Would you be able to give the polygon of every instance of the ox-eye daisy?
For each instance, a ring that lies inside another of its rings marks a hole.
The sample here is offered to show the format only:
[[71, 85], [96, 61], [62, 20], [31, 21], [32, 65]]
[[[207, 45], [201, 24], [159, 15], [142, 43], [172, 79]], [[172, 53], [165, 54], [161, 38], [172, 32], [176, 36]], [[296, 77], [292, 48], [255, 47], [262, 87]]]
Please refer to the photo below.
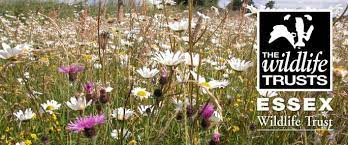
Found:
[[185, 60], [185, 64], [191, 66], [191, 65], [195, 67], [199, 65], [199, 62], [200, 58], [199, 54], [192, 54], [192, 63], [191, 61], [191, 57], [190, 53], [186, 52], [185, 54], [184, 52]]
[[60, 108], [61, 104], [60, 105], [57, 101], [53, 100], [47, 100], [47, 102], [42, 104], [41, 103], [41, 107], [45, 110], [43, 111], [50, 113], [48, 114], [52, 114], [54, 109], [55, 110], [56, 110]]
[[158, 70], [155, 68], [156, 69], [152, 69], [145, 67], [141, 68], [140, 68], [135, 71], [140, 74], [143, 78], [147, 78], [148, 79], [153, 77], [160, 71]]
[[162, 51], [155, 53], [155, 54], [153, 58], [152, 59], [164, 65], [171, 66], [175, 66], [179, 64], [184, 61], [184, 56], [182, 52], [180, 51], [175, 52], [175, 53], [168, 50], [164, 51], [166, 52], [160, 52]]
[[28, 52], [32, 50], [32, 46], [27, 44], [22, 44], [15, 46], [17, 47], [12, 48], [7, 44], [6, 43], [2, 43], [2, 48], [4, 49], [0, 50], [0, 58], [3, 59], [8, 59], [15, 56], [19, 55], [23, 53]]
[[151, 105], [140, 105], [138, 108], [139, 111], [141, 115], [145, 116], [149, 116], [147, 115], [151, 113], [154, 111], [154, 107]]
[[21, 110], [20, 110], [17, 112], [13, 113], [17, 118], [18, 120], [23, 121], [29, 120], [33, 118], [35, 115], [36, 114], [32, 112], [31, 108], [26, 109], [24, 112]]
[[[113, 131], [112, 129], [111, 136], [111, 137], [115, 139], [119, 139], [119, 137], [124, 138], [128, 138], [131, 134], [131, 132], [127, 129], [114, 129]], [[119, 135], [123, 134], [122, 135], [122, 136]]]
[[229, 64], [233, 70], [240, 71], [245, 71], [252, 66], [253, 66], [253, 63], [250, 61], [242, 60], [238, 58], [232, 57], [234, 58], [232, 58], [229, 60], [228, 61]]
[[134, 110], [133, 112], [132, 110], [121, 107], [113, 110], [111, 115], [113, 118], [117, 118], [117, 120], [127, 120], [131, 118], [134, 114]]
[[170, 23], [169, 23], [168, 27], [173, 31], [178, 32], [182, 32], [188, 29], [189, 23], [189, 21], [187, 20], [180, 20], [182, 21], [177, 21]]
[[257, 90], [259, 94], [260, 95], [264, 97], [274, 97], [278, 95], [279, 94], [275, 91], [271, 91], [261, 90]]
[[134, 95], [137, 96], [140, 100], [145, 99], [146, 99], [152, 94], [149, 92], [147, 92], [145, 88], [135, 87], [137, 88], [135, 88], [130, 92]]
[[69, 99], [71, 100], [66, 102], [66, 103], [69, 108], [76, 111], [79, 110], [83, 110], [92, 103], [92, 100], [89, 100], [88, 104], [85, 97], [78, 98], [72, 97]]
[[216, 80], [206, 81], [206, 79], [204, 77], [200, 76], [196, 73], [193, 71], [191, 71], [191, 74], [196, 81], [198, 81], [198, 85], [205, 89], [210, 90], [208, 89], [223, 88], [225, 87], [230, 83], [226, 80], [220, 80], [222, 81]]

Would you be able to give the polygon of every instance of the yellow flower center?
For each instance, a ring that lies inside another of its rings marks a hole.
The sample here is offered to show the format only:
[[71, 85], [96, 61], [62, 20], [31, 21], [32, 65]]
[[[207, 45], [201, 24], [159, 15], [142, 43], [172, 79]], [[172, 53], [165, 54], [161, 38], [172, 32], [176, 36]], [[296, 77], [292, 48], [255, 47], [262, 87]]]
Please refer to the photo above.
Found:
[[142, 90], [137, 92], [137, 96], [141, 96], [142, 97], [146, 96], [146, 91]]
[[201, 86], [209, 89], [211, 87], [209, 83], [207, 82], [201, 82], [199, 85]]
[[222, 63], [225, 62], [225, 59], [221, 58], [218, 60], [218, 61]]
[[53, 110], [54, 108], [54, 107], [49, 105], [49, 106], [46, 107], [46, 110]]

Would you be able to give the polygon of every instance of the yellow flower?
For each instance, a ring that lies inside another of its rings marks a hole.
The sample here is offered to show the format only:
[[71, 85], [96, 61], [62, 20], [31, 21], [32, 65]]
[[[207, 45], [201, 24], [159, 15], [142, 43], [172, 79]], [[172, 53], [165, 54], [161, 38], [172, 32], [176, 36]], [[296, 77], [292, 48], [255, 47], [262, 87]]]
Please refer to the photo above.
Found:
[[14, 129], [11, 127], [12, 128], [8, 127], [7, 127], [5, 131], [8, 132], [9, 132]]
[[31, 137], [34, 141], [38, 139], [37, 135], [35, 134], [30, 134]]
[[136, 140], [131, 140], [129, 143], [129, 145], [136, 145], [137, 144]]
[[31, 145], [32, 144], [31, 140], [26, 140], [24, 141], [25, 145]]
[[50, 131], [54, 131], [54, 127], [52, 126], [50, 126], [49, 129]]
[[87, 61], [91, 61], [93, 57], [92, 56], [92, 55], [85, 54], [87, 55], [83, 55], [84, 60]]
[[48, 63], [49, 61], [48, 57], [46, 56], [44, 56], [40, 58], [39, 61], [43, 63]]
[[[55, 122], [57, 119], [57, 118], [55, 114], [52, 114], [52, 118]], [[50, 107], [49, 105], [47, 108]]]
[[220, 58], [217, 60], [221, 63], [224, 63], [225, 61], [225, 59], [224, 58]]
[[237, 126], [233, 126], [232, 129], [233, 132], [236, 132], [240, 130], [241, 129]]
[[22, 139], [24, 136], [24, 131], [21, 131], [19, 135]]
[[316, 130], [315, 128], [315, 133], [319, 135], [320, 136], [325, 136], [329, 134], [329, 133], [328, 129], [322, 128], [317, 128]]

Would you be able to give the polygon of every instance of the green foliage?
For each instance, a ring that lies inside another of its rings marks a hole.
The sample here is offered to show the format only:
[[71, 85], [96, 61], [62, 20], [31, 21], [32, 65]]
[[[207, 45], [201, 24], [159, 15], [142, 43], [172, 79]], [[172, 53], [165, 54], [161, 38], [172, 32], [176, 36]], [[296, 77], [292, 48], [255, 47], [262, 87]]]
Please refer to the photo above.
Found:
[[[243, 4], [243, 1], [239, 0], [233, 0], [232, 5], [232, 10], [240, 10]], [[250, 5], [254, 5], [254, 1], [252, 0], [248, 0], [248, 4]]]
[[233, 5], [232, 10], [240, 10], [240, 9], [242, 5], [242, 4], [241, 0], [233, 0], [232, 7]]

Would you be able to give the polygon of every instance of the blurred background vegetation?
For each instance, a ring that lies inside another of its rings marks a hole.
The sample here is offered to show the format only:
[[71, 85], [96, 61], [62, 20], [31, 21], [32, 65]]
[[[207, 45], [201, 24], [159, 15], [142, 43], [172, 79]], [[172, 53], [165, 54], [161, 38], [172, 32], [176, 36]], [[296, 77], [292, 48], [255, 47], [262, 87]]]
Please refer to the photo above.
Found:
[[[47, 14], [51, 13], [56, 12], [58, 13], [59, 17], [72, 17], [74, 14], [74, 12], [78, 12], [82, 10], [85, 6], [88, 0], [76, 2], [72, 3], [62, 2], [64, 0], [0, 0], [0, 15], [7, 13], [17, 16], [20, 14], [28, 14], [29, 12], [33, 12]], [[195, 4], [196, 8], [216, 6], [218, 1], [219, 0], [195, 0]], [[107, 0], [107, 4], [106, 6], [108, 14], [114, 15], [117, 8], [118, 0]], [[242, 0], [233, 0], [228, 7], [228, 9], [236, 10], [240, 10], [242, 6]], [[91, 15], [96, 15], [98, 6], [94, 4], [99, 2], [96, 0], [92, 1], [89, 1], [89, 5], [88, 8]], [[175, 0], [180, 8], [186, 9], [187, 0]], [[249, 0], [249, 4], [253, 4], [253, 0]], [[131, 7], [126, 7], [126, 11], [131, 9]], [[126, 1], [132, 1], [130, 0], [123, 0]]]

